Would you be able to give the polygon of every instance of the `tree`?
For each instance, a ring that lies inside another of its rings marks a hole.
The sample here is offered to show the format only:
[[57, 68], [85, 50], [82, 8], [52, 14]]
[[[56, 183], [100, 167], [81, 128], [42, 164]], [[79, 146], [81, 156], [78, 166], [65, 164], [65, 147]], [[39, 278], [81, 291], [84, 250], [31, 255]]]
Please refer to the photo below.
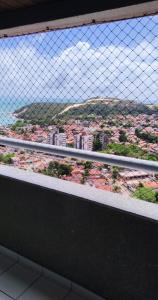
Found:
[[158, 180], [158, 173], [155, 174], [155, 179]]
[[31, 130], [32, 133], [35, 133], [36, 129], [35, 127], [32, 127]]
[[0, 135], [5, 135], [5, 132], [2, 130], [0, 130]]
[[120, 129], [119, 141], [124, 143], [127, 142], [127, 137], [125, 132], [121, 130]]
[[113, 188], [113, 192], [118, 193], [122, 192], [121, 191], [121, 187], [116, 185], [114, 185]]
[[127, 124], [123, 124], [124, 129], [125, 128], [129, 128], [132, 127], [132, 123], [130, 122], [125, 123]]
[[63, 127], [59, 127], [59, 133], [64, 133], [65, 131]]
[[147, 142], [150, 143], [158, 143], [158, 136], [151, 134], [147, 132], [141, 131], [137, 128], [135, 130], [135, 134], [138, 138], [142, 139]]
[[113, 182], [114, 184], [117, 179], [119, 175], [119, 171], [118, 167], [114, 167], [116, 166], [112, 167], [112, 176]]
[[94, 138], [93, 145], [93, 151], [101, 151], [102, 149], [102, 144], [99, 138], [99, 135], [98, 135]]
[[92, 169], [92, 162], [90, 161], [86, 161], [84, 164], [84, 168], [85, 170], [88, 169], [88, 170]]
[[16, 131], [20, 128], [26, 125], [26, 122], [21, 120], [17, 120], [15, 123], [15, 124], [12, 125], [11, 128], [13, 131]]
[[14, 157], [14, 153], [8, 153], [6, 154], [0, 154], [0, 161], [6, 164], [11, 164], [12, 162], [12, 157]]
[[144, 187], [143, 183], [141, 182], [139, 182], [138, 187], [140, 188]]
[[43, 174], [55, 177], [59, 177], [60, 178], [62, 176], [67, 175], [65, 176], [70, 176], [72, 171], [72, 167], [68, 164], [60, 164], [62, 163], [52, 161], [51, 163], [50, 161], [48, 168], [45, 168], [42, 172]]
[[81, 178], [80, 183], [83, 184], [86, 182], [86, 178], [83, 173], [83, 176]]
[[87, 178], [89, 175], [89, 169], [85, 169], [84, 173], [84, 177]]
[[138, 185], [138, 187], [133, 194], [133, 196], [139, 199], [140, 199], [150, 202], [157, 202], [157, 196], [155, 191], [151, 188], [143, 187], [139, 187]]
[[69, 142], [68, 147], [73, 148], [74, 148], [74, 143], [70, 143]]

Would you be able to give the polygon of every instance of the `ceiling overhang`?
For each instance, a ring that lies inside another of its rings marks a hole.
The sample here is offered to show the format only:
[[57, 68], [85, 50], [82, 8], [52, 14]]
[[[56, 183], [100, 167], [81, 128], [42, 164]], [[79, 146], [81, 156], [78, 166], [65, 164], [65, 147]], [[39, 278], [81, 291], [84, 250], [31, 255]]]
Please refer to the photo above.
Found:
[[31, 5], [19, 8], [15, 8], [12, 10], [4, 10], [0, 12], [0, 36], [9, 36], [53, 29], [70, 27], [75, 26], [92, 23], [96, 23], [141, 16], [149, 14], [154, 14], [158, 12], [158, 1], [132, 0], [121, 0], [123, 1], [115, 0], [106, 1], [104, 0], [99, 0], [95, 1], [89, 0], [79, 0], [78, 2], [70, 0], [65, 1], [61, 0], [56, 0], [52, 1], [44, 1], [37, 4], [31, 6]]

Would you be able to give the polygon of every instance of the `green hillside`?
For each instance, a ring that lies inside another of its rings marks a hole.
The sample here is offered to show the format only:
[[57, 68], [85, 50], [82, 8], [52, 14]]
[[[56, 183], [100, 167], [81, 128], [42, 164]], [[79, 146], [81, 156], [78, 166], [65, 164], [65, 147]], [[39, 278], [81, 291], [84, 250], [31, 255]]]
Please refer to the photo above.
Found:
[[140, 103], [134, 101], [124, 100], [105, 98], [106, 99], [94, 98], [77, 104], [55, 103], [34, 103], [27, 106], [23, 107], [15, 112], [16, 117], [26, 120], [30, 120], [35, 123], [40, 123], [38, 122], [45, 123], [49, 123], [56, 118], [60, 119], [77, 118], [81, 118], [85, 119], [88, 117], [94, 117], [99, 116], [104, 118], [110, 115], [114, 116], [119, 114], [126, 115], [130, 114], [132, 115], [145, 114], [149, 115], [154, 114], [158, 114], [158, 108], [151, 105], [151, 106]]
[[73, 107], [64, 114], [73, 117], [79, 117], [91, 115], [105, 117], [111, 115], [119, 115], [117, 114], [126, 115], [130, 114], [132, 115], [145, 114], [150, 115], [154, 113], [154, 114], [158, 114], [158, 109], [152, 106], [150, 107], [141, 103], [139, 103], [132, 101], [124, 100], [120, 100], [102, 101], [97, 100], [93, 101], [88, 101], [83, 105], [79, 107]]
[[58, 103], [33, 103], [31, 104], [23, 107], [15, 111], [14, 114], [18, 119], [22, 119], [32, 121], [32, 123], [37, 123], [35, 124], [42, 123], [50, 123], [50, 121], [68, 106], [68, 104]]

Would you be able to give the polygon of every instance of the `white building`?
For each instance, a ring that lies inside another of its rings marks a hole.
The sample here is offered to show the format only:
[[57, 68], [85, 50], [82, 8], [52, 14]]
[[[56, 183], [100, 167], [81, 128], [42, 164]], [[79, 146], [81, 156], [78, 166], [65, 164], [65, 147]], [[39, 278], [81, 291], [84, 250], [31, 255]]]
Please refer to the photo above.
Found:
[[56, 128], [54, 129], [48, 134], [47, 143], [53, 145], [54, 145], [55, 141], [54, 140], [55, 134], [58, 134], [59, 133], [59, 129]]
[[86, 135], [78, 134], [74, 136], [74, 147], [78, 149], [81, 149], [91, 151], [93, 150], [93, 135]]
[[54, 144], [53, 145], [66, 147], [66, 134], [64, 133], [57, 133], [59, 134], [54, 134]]
[[59, 130], [54, 130], [56, 131], [52, 131], [48, 136], [47, 143], [52, 145], [61, 146], [65, 147], [66, 145], [66, 134], [64, 133], [59, 133]]
[[93, 150], [93, 135], [83, 135], [81, 139], [81, 149], [91, 151]]

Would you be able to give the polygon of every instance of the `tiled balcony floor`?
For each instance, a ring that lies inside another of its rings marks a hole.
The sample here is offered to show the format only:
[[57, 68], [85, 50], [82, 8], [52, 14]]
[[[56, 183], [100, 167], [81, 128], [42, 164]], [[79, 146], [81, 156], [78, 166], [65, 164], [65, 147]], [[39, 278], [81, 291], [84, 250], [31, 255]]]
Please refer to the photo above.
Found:
[[13, 299], [26, 300], [71, 300], [102, 299], [99, 297], [95, 297], [95, 295], [88, 291], [83, 288], [84, 292], [82, 292], [82, 288], [72, 283], [68, 280], [54, 273], [49, 271], [34, 263], [0, 246], [0, 300], [9, 300]]

